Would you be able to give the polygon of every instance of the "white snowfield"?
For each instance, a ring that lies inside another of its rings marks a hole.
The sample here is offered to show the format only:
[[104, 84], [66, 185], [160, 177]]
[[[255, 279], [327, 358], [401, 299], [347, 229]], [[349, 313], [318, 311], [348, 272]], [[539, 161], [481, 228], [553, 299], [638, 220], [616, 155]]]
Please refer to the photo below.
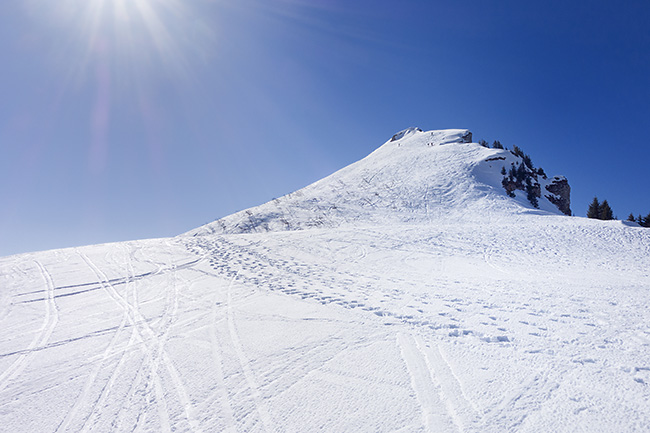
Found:
[[[147, 240], [17, 255], [0, 259], [0, 430], [8, 432], [571, 432], [650, 432], [650, 230], [614, 221], [607, 222], [562, 216], [547, 199], [540, 200], [541, 210], [533, 209], [523, 197], [509, 198], [500, 186], [500, 168], [514, 159], [510, 153], [461, 142], [466, 130], [423, 131], [411, 129], [360, 161], [296, 193], [170, 239]], [[497, 155], [507, 160], [486, 160]]]

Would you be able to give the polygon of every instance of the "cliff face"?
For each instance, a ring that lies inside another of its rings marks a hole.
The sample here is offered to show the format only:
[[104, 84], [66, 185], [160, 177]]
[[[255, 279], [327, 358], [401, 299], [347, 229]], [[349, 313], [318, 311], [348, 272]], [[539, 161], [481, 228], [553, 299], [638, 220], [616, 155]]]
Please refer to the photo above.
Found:
[[472, 134], [470, 131], [466, 131], [464, 135], [463, 134], [460, 140], [463, 143], [472, 143]]
[[559, 210], [565, 214], [570, 216], [572, 212], [570, 208], [570, 193], [571, 189], [566, 178], [563, 176], [556, 176], [550, 181], [552, 182], [544, 187], [551, 194], [545, 194], [545, 196], [549, 201], [557, 206]]
[[570, 193], [571, 189], [567, 180], [564, 176], [558, 176], [548, 179], [543, 170], [528, 167], [522, 162], [513, 162], [509, 172], [502, 178], [502, 185], [509, 197], [516, 197], [515, 191], [521, 191], [526, 194], [526, 198], [535, 208], [539, 208], [539, 199], [543, 197], [556, 206], [559, 211], [566, 215], [571, 216], [572, 214], [570, 207]]
[[566, 215], [571, 216], [570, 201], [570, 187], [567, 179], [563, 176], [548, 177], [543, 169], [533, 165], [531, 158], [515, 145], [512, 150], [502, 149], [489, 149], [493, 153], [484, 160], [476, 174], [481, 181], [489, 185], [499, 184], [507, 196], [523, 204], [528, 204], [535, 208], [555, 213], [560, 212]]

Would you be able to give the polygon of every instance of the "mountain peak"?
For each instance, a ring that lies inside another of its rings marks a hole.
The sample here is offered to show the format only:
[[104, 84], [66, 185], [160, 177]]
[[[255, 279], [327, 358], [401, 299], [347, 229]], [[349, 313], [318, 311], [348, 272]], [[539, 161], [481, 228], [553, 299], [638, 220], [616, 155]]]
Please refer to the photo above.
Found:
[[501, 220], [504, 214], [535, 213], [544, 212], [559, 214], [560, 195], [566, 191], [557, 179], [535, 181], [538, 202], [531, 203], [521, 191], [504, 189], [502, 172], [521, 164], [521, 158], [507, 150], [487, 148], [472, 142], [472, 133], [464, 128], [426, 131], [412, 126], [397, 133], [366, 157], [304, 188], [256, 207], [241, 211], [188, 232], [186, 236], [216, 233], [243, 233], [296, 230], [312, 228], [378, 223], [385, 224], [398, 224], [418, 221], [481, 220]]
[[408, 143], [415, 145], [420, 145], [425, 144], [430, 146], [435, 145], [439, 145], [453, 143], [472, 143], [472, 134], [469, 130], [463, 129], [450, 129], [429, 131], [425, 132], [421, 129], [417, 127], [411, 127], [394, 134], [392, 137], [385, 145], [396, 142], [397, 145]]

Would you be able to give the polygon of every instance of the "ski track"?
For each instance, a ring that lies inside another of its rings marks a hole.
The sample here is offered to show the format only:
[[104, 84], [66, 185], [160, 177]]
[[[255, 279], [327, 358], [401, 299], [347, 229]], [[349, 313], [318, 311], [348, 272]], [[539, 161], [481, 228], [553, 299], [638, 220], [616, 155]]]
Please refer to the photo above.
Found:
[[[142, 399], [146, 401], [154, 401], [156, 406], [161, 430], [165, 432], [171, 431], [169, 409], [166, 403], [160, 377], [158, 370], [160, 363], [160, 345], [158, 348], [158, 352], [154, 353], [156, 347], [145, 350], [145, 362], [147, 365], [142, 371], [147, 373], [137, 376], [141, 380], [145, 380], [144, 387], [142, 391]], [[170, 288], [166, 286], [165, 295], [166, 303], [164, 311], [159, 321], [163, 324], [168, 323], [165, 319], [168, 315], [170, 304], [169, 298]], [[132, 287], [132, 304], [136, 312], [140, 310], [138, 291], [134, 284]], [[141, 412], [135, 420], [134, 431], [140, 430], [147, 420], [139, 415], [146, 414]], [[134, 273], [132, 264], [134, 253], [133, 251], [127, 260], [128, 269], [130, 274]], [[146, 262], [156, 265], [158, 269], [154, 274], [160, 274], [163, 268], [162, 264], [154, 263], [148, 260]], [[125, 301], [128, 301], [128, 285], [125, 291]], [[175, 292], [176, 284], [171, 284], [172, 288], [171, 292]], [[138, 333], [139, 338], [144, 340], [143, 332]], [[133, 391], [139, 388], [134, 386]], [[141, 383], [138, 381], [133, 381], [137, 384]], [[167, 331], [168, 328], [160, 327]], [[173, 279], [175, 274], [171, 273]], [[153, 391], [153, 397], [150, 395]]]
[[445, 407], [441, 399], [442, 394], [434, 372], [430, 370], [426, 360], [426, 356], [419, 348], [412, 335], [397, 333], [397, 343], [399, 347], [411, 380], [411, 385], [415, 393], [417, 399], [421, 407], [423, 423], [426, 432], [447, 431], [461, 431], [452, 416], [447, 409], [443, 410], [440, 408]]
[[251, 368], [248, 359], [243, 350], [237, 331], [234, 318], [232, 295], [232, 288], [238, 276], [238, 271], [232, 278], [227, 290], [227, 304], [228, 324], [229, 332], [233, 346], [242, 369], [247, 384], [249, 388], [259, 416], [265, 431], [270, 432], [274, 432], [273, 423], [268, 408], [262, 398], [254, 373]]
[[461, 432], [466, 431], [466, 420], [471, 420], [477, 417], [477, 413], [476, 409], [463, 393], [462, 386], [458, 378], [453, 372], [450, 365], [444, 360], [438, 347], [425, 344], [420, 337], [414, 337], [415, 345], [422, 355], [430, 375], [431, 382], [435, 384], [440, 390], [440, 396], [456, 428]]
[[[210, 326], [210, 332], [211, 352], [214, 362], [214, 368], [217, 374], [217, 396], [219, 397], [224, 414], [226, 425], [225, 432], [232, 432], [236, 431], [236, 424], [234, 412], [228, 394], [228, 390], [225, 381], [223, 369], [223, 357], [222, 357], [216, 330], [218, 325], [218, 303], [217, 298], [219, 292], [215, 291], [215, 296], [212, 301], [212, 305], [210, 317], [211, 321]], [[234, 276], [229, 285], [233, 284]], [[230, 294], [230, 290], [227, 292]]]
[[[106, 362], [113, 354], [114, 348], [128, 320], [127, 314], [125, 312], [119, 327], [115, 332], [103, 354], [99, 362], [95, 361], [96, 365], [87, 379], [83, 389], [72, 407], [68, 412], [57, 428], [57, 431], [66, 431], [83, 405], [87, 404], [88, 400], [91, 398], [90, 393], [91, 388], [95, 382], [101, 370], [106, 367]], [[96, 400], [86, 420], [91, 417], [96, 413], [98, 400]], [[123, 357], [126, 353], [127, 347], [121, 352]], [[121, 365], [121, 358], [117, 365]]]
[[[133, 305], [117, 292], [107, 277], [90, 259], [87, 255], [81, 253], [82, 258], [96, 275], [101, 285], [118, 306], [123, 309], [133, 327], [138, 339], [142, 342], [141, 346], [145, 351], [145, 361], [149, 366], [145, 369], [147, 373], [143, 375], [139, 374], [137, 378], [145, 381], [143, 393], [146, 397], [151, 391], [150, 389], [153, 385], [154, 393], [161, 389], [160, 379], [158, 373], [158, 368], [161, 362], [170, 377], [182, 406], [185, 417], [192, 431], [197, 433], [202, 431], [198, 423], [194, 418], [192, 404], [178, 372], [165, 351], [164, 345], [174, 320], [175, 313], [178, 307], [178, 291], [175, 276], [175, 266], [171, 265], [172, 282], [171, 287], [172, 301], [168, 303], [161, 321], [164, 325], [160, 336], [155, 332], [138, 310], [137, 304]], [[157, 394], [155, 399], [159, 406], [158, 413], [167, 413], [167, 406], [164, 402], [163, 394]], [[128, 393], [127, 401], [134, 399], [138, 384]], [[122, 418], [118, 414], [118, 418], [114, 424], [117, 429], [121, 428]], [[162, 421], [163, 429], [167, 423], [168, 416], [162, 415]], [[134, 429], [138, 428], [139, 416], [135, 422]], [[160, 273], [164, 266], [159, 266]], [[140, 383], [136, 379], [134, 385]]]
[[[101, 356], [101, 360], [96, 365], [92, 372], [89, 376], [81, 393], [68, 413], [59, 425], [56, 431], [66, 431], [83, 405], [87, 404], [87, 401], [91, 400], [90, 391], [99, 374], [106, 366], [106, 361], [115, 356], [116, 356], [115, 349], [116, 345], [124, 330], [126, 325], [129, 321], [128, 309], [123, 309], [122, 319], [118, 328]], [[89, 421], [94, 420], [98, 415], [98, 409], [101, 403], [104, 403], [108, 395], [120, 369], [124, 363], [124, 359], [133, 345], [132, 343], [137, 330], [135, 326], [132, 326], [132, 333], [129, 339], [129, 343], [120, 351], [120, 358], [107, 382], [101, 389], [100, 393], [94, 400], [89, 413], [83, 420], [81, 431], [86, 431], [89, 427]], [[133, 251], [126, 245], [122, 248], [129, 253], [126, 259], [128, 274], [126, 278], [126, 284], [125, 293], [128, 293], [129, 285], [133, 285], [136, 275], [132, 265], [133, 255]], [[134, 286], [132, 293], [135, 305], [137, 306], [137, 291]], [[80, 253], [78, 253], [85, 262], [90, 266], [89, 258]]]
[[[131, 326], [132, 333], [127, 345], [122, 351], [122, 355], [113, 373], [102, 389], [90, 413], [85, 419], [81, 431], [85, 433], [92, 430], [97, 422], [102, 413], [95, 408], [104, 406], [118, 377], [118, 373], [126, 361], [126, 357], [129, 350], [139, 341], [138, 347], [146, 348], [143, 338], [138, 327], [132, 311], [133, 307], [129, 308], [129, 305], [122, 296], [118, 294], [105, 275], [91, 260], [86, 254], [79, 252], [79, 255], [96, 276], [98, 282], [104, 290], [115, 303], [122, 311], [124, 317], [126, 317]], [[118, 414], [118, 422], [115, 426], [119, 428], [119, 411]], [[142, 369], [142, 365], [138, 371], [138, 377]]]
[[37, 334], [25, 351], [19, 354], [16, 359], [0, 376], [0, 393], [4, 391], [9, 385], [11, 380], [19, 376], [25, 369], [37, 352], [36, 348], [45, 346], [49, 340], [58, 322], [59, 316], [58, 308], [54, 296], [54, 285], [52, 277], [45, 267], [38, 261], [34, 261], [38, 268], [47, 287], [47, 295], [45, 305], [45, 314], [42, 325]]

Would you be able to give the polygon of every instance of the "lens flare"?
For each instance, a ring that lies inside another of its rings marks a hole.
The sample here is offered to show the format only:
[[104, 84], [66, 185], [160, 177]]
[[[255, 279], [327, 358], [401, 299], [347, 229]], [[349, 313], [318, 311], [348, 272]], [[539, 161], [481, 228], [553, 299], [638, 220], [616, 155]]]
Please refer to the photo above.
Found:
[[75, 78], [87, 78], [92, 69], [91, 64], [104, 56], [109, 56], [112, 71], [119, 68], [119, 74], [141, 74], [149, 68], [166, 68], [170, 72], [183, 75], [188, 73], [187, 63], [188, 59], [184, 53], [191, 52], [184, 45], [188, 43], [211, 43], [206, 37], [203, 41], [189, 40], [188, 35], [192, 35], [199, 14], [196, 8], [192, 9], [179, 0], [60, 0], [53, 2], [42, 0], [31, 0], [31, 9], [57, 29], [56, 56], [70, 68], [75, 71]]
[[[204, 60], [203, 53], [213, 51], [214, 32], [202, 18], [201, 1], [159, 0], [26, 0], [25, 5], [30, 15], [36, 19], [46, 40], [45, 44], [55, 70], [53, 75], [60, 77], [57, 81], [60, 94], [85, 92], [90, 99], [88, 127], [90, 132], [89, 165], [93, 172], [101, 172], [106, 163], [112, 119], [117, 103], [138, 109], [149, 108], [140, 114], [145, 129], [161, 123], [150, 120], [155, 113], [150, 104], [142, 104], [160, 83], [175, 86], [193, 83], [191, 72], [195, 62]], [[161, 136], [155, 131], [145, 131], [147, 137]]]

